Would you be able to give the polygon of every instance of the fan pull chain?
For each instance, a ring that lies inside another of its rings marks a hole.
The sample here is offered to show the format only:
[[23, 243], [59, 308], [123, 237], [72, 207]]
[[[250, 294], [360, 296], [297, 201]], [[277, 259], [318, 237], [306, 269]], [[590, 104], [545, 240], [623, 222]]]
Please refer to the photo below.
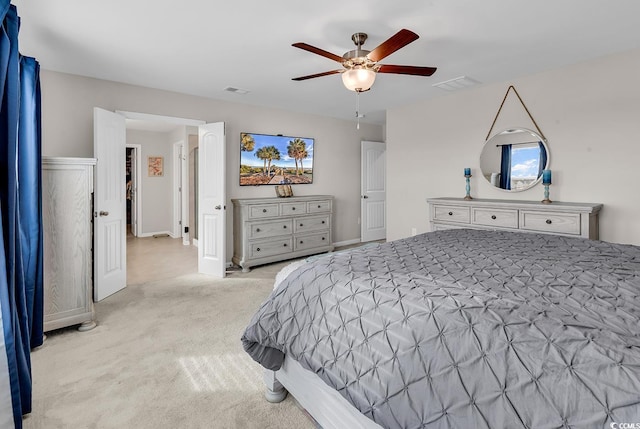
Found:
[[356, 110], [357, 126], [357, 130], [361, 129], [360, 128], [360, 123], [359, 118], [360, 120], [359, 107], [359, 97], [360, 91], [356, 91]]

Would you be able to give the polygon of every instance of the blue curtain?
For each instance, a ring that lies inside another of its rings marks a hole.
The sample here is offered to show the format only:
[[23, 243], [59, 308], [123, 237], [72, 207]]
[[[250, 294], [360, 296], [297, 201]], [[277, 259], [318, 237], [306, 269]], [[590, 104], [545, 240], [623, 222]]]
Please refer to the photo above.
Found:
[[501, 145], [502, 150], [501, 161], [500, 188], [510, 190], [511, 188], [511, 159], [512, 145]]
[[539, 163], [538, 177], [539, 179], [542, 175], [543, 170], [546, 168], [547, 160], [547, 155], [546, 150], [542, 142], [539, 142], [539, 150], [540, 154]]
[[3, 244], [0, 254], [0, 300], [4, 349], [8, 374], [0, 373], [0, 378], [9, 378], [13, 422], [16, 428], [22, 428], [22, 415], [31, 412], [32, 386], [30, 352], [31, 348], [41, 345], [43, 340], [43, 275], [41, 201], [41, 149], [39, 65], [35, 59], [20, 56], [18, 50], [19, 19], [16, 7], [3, 0], [0, 6], [3, 24], [0, 39], [0, 135], [0, 213]]

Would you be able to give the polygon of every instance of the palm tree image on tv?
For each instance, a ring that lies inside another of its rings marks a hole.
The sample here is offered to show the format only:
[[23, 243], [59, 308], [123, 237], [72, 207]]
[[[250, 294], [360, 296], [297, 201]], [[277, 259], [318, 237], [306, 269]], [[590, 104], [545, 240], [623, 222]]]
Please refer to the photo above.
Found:
[[271, 177], [271, 168], [273, 160], [280, 160], [281, 156], [279, 150], [274, 146], [267, 146], [256, 150], [255, 155], [258, 158], [264, 161], [263, 174], [267, 176], [267, 177]]
[[296, 138], [288, 142], [289, 143], [287, 147], [288, 156], [294, 159], [295, 165], [296, 176], [300, 176], [304, 171], [302, 160], [308, 157], [308, 152], [306, 148], [306, 142], [300, 138]]
[[240, 185], [267, 185], [290, 184], [301, 184], [312, 183], [313, 175], [313, 161], [314, 139], [308, 138], [245, 133], [241, 133]]
[[253, 152], [255, 145], [255, 141], [251, 135], [252, 134], [241, 134], [241, 151]]

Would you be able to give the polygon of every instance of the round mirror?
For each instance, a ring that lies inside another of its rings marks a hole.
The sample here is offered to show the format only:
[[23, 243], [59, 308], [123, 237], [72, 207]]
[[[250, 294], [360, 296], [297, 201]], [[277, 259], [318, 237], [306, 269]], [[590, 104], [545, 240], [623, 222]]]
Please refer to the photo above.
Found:
[[548, 168], [549, 160], [549, 153], [545, 140], [537, 133], [528, 129], [518, 128], [505, 130], [492, 136], [486, 141], [480, 156], [480, 167], [482, 174], [491, 185], [501, 189], [514, 192], [529, 189], [539, 182], [542, 175], [542, 170]]

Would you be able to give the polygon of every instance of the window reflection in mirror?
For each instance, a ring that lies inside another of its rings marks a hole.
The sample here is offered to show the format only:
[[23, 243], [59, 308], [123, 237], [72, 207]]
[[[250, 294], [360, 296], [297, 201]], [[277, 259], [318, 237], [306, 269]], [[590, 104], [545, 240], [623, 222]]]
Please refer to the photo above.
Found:
[[548, 150], [543, 138], [531, 130], [523, 129], [509, 129], [494, 135], [486, 142], [480, 157], [480, 167], [483, 175], [488, 182], [498, 188], [509, 191], [520, 191], [531, 188], [539, 181], [543, 171], [548, 165]]

